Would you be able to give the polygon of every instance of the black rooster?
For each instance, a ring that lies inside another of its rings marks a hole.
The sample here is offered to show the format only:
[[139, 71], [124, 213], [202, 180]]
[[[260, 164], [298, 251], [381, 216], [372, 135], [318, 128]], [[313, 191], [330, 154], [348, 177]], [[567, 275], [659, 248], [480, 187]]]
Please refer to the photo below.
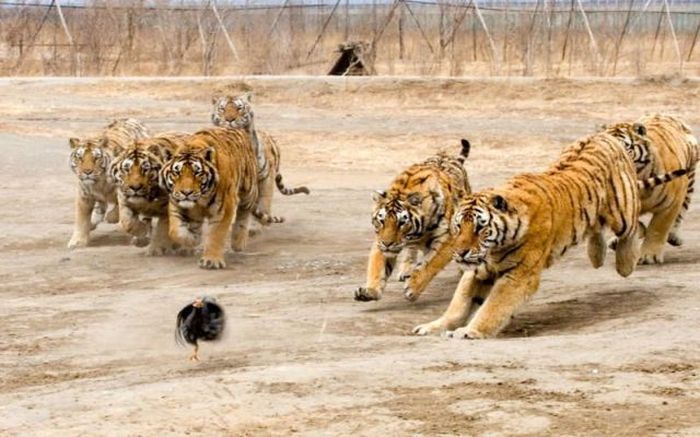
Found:
[[176, 339], [178, 343], [183, 344], [185, 342], [194, 346], [194, 351], [190, 358], [191, 361], [199, 361], [198, 352], [198, 340], [211, 341], [219, 339], [223, 332], [225, 324], [225, 315], [222, 307], [217, 304], [215, 298], [205, 296], [196, 298], [195, 301], [185, 307], [178, 313], [176, 323]]

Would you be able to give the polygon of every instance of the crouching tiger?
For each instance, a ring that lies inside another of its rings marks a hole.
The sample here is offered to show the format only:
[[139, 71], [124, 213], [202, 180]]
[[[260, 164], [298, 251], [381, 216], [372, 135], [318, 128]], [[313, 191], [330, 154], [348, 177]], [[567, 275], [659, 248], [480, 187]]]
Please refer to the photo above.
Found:
[[116, 119], [108, 125], [99, 136], [83, 140], [76, 138], [69, 138], [71, 150], [69, 161], [70, 168], [78, 178], [78, 187], [75, 204], [75, 222], [73, 234], [68, 244], [69, 249], [88, 245], [89, 234], [105, 217], [108, 223], [115, 223], [119, 220], [117, 205], [117, 197], [114, 183], [108, 175], [108, 169], [112, 158], [118, 155], [128, 143], [134, 140], [145, 138], [150, 135], [147, 128], [136, 119]]
[[[682, 242], [679, 229], [682, 222], [684, 213], [688, 210], [694, 188], [696, 166], [700, 157], [698, 142], [689, 127], [680, 119], [672, 116], [657, 114], [643, 118], [634, 123], [626, 122], [603, 126], [603, 130], [620, 139], [624, 144], [635, 165], [638, 178], [643, 179], [651, 178], [653, 174], [672, 171], [674, 169], [686, 169], [688, 176], [662, 186], [646, 188], [641, 191], [641, 214], [652, 214], [648, 228], [644, 228], [644, 240], [642, 245], [640, 262], [644, 264], [662, 263], [664, 256], [664, 246], [666, 242], [674, 246], [680, 246]], [[617, 244], [613, 239], [611, 247]]]
[[242, 129], [208, 128], [191, 135], [161, 170], [160, 177], [163, 185], [169, 194], [169, 235], [172, 240], [186, 247], [195, 247], [200, 243], [203, 221], [208, 220], [208, 230], [199, 264], [201, 268], [216, 269], [225, 268], [224, 254], [227, 246], [226, 241], [233, 222], [231, 245], [234, 251], [243, 250], [247, 242], [249, 218], [255, 211], [258, 198], [257, 167], [249, 135]]
[[[682, 175], [685, 171], [638, 182], [632, 162], [619, 141], [607, 134], [598, 134], [586, 138], [566, 148], [559, 160], [544, 173], [518, 175], [501, 187], [482, 191], [466, 197], [459, 205], [452, 220], [451, 230], [454, 240], [454, 259], [465, 266], [465, 270], [446, 312], [435, 321], [414, 328], [413, 333], [421, 335], [448, 330], [456, 337], [477, 339], [495, 336], [506, 326], [515, 310], [537, 291], [542, 271], [550, 266], [572, 246], [585, 239], [588, 244], [588, 256], [594, 268], [603, 266], [606, 253], [604, 230], [609, 227], [619, 240], [616, 250], [616, 271], [625, 278], [634, 271], [641, 251], [637, 231], [640, 208], [640, 186], [666, 182]], [[471, 305], [479, 302], [484, 303], [476, 308]]]
[[[147, 139], [133, 141], [114, 161], [110, 168], [110, 173], [117, 187], [117, 194], [119, 206], [119, 222], [123, 230], [134, 236], [135, 244], [141, 246], [150, 242], [146, 255], [153, 256], [166, 254], [175, 251], [175, 245], [168, 235], [169, 223], [167, 210], [168, 200], [168, 193], [159, 186], [159, 171], [179, 147], [183, 146], [188, 134], [177, 132], [159, 134]], [[152, 233], [152, 219], [158, 220]]]
[[[450, 262], [452, 251], [449, 224], [458, 201], [471, 191], [466, 170], [463, 165], [469, 153], [470, 143], [463, 139], [460, 155], [452, 156], [443, 152], [421, 163], [410, 166], [394, 180], [387, 191], [376, 191], [373, 196], [375, 202], [372, 219], [375, 230], [375, 241], [370, 251], [366, 286], [357, 289], [353, 298], [359, 301], [380, 300], [387, 281], [393, 271], [400, 253], [403, 257], [399, 271], [399, 281], [405, 281], [404, 297], [411, 301], [417, 300], [434, 276]], [[423, 258], [416, 264], [418, 252], [422, 252]]]

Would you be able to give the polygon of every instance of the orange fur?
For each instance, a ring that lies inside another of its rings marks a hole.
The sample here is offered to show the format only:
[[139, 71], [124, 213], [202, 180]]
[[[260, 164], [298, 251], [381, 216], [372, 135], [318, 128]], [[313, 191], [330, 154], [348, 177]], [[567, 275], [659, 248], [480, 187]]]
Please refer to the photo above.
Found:
[[[458, 207], [451, 223], [456, 260], [468, 266], [446, 311], [438, 320], [415, 327], [414, 333], [422, 335], [443, 330], [454, 330], [466, 325], [454, 334], [459, 337], [482, 338], [495, 336], [507, 324], [515, 310], [538, 290], [541, 273], [570, 247], [587, 240], [589, 260], [596, 269], [603, 264], [606, 252], [603, 236], [606, 228], [611, 229], [620, 240], [616, 250], [616, 268], [620, 275], [627, 276], [633, 272], [639, 257], [639, 241], [636, 237], [640, 206], [635, 170], [629, 157], [618, 140], [609, 135], [602, 133], [585, 138], [566, 148], [560, 158], [544, 173], [518, 175], [501, 187], [482, 191], [465, 198]], [[486, 299], [478, 311], [472, 311], [473, 299]]]
[[169, 193], [169, 237], [185, 247], [194, 247], [200, 242], [202, 224], [207, 219], [209, 230], [204, 243], [203, 254], [199, 263], [202, 268], [215, 269], [226, 267], [224, 256], [228, 234], [233, 222], [232, 248], [237, 251], [243, 250], [247, 242], [249, 218], [255, 209], [258, 196], [257, 169], [249, 135], [242, 129], [209, 128], [201, 130], [188, 138], [184, 145], [179, 148], [171, 160], [166, 163], [160, 173], [162, 184]]
[[[373, 223], [375, 227], [375, 241], [370, 252], [368, 265], [366, 286], [358, 288], [355, 293], [355, 299], [361, 301], [377, 300], [381, 298], [388, 279], [392, 273], [400, 253], [404, 256], [400, 267], [399, 280], [405, 281], [404, 297], [412, 302], [418, 299], [434, 276], [448, 264], [451, 258], [451, 238], [449, 232], [449, 223], [457, 203], [463, 196], [471, 192], [467, 174], [463, 164], [468, 154], [469, 143], [463, 139], [463, 153], [457, 156], [441, 153], [421, 163], [409, 167], [394, 180], [387, 191], [376, 192], [374, 198]], [[422, 260], [416, 264], [418, 252], [424, 253]]]

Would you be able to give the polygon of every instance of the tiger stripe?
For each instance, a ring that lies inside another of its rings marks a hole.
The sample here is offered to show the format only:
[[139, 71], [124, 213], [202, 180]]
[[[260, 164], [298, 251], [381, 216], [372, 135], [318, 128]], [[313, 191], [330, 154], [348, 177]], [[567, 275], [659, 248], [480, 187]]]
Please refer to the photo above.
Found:
[[94, 229], [105, 217], [109, 223], [116, 223], [118, 219], [117, 198], [114, 181], [109, 177], [108, 169], [113, 159], [121, 153], [124, 147], [134, 140], [148, 137], [150, 133], [146, 127], [139, 121], [131, 118], [115, 119], [104, 129], [100, 135], [86, 139], [70, 138], [69, 143], [71, 150], [69, 165], [78, 178], [78, 187], [75, 204], [75, 222], [73, 234], [68, 244], [69, 248], [85, 247], [88, 243], [90, 231]]
[[[537, 291], [542, 273], [573, 246], [583, 241], [587, 241], [589, 258], [595, 269], [603, 265], [606, 253], [604, 231], [609, 228], [619, 239], [616, 255], [616, 270], [622, 276], [629, 276], [634, 270], [639, 256], [638, 221], [641, 204], [636, 172], [631, 159], [618, 139], [606, 133], [600, 133], [582, 139], [564, 149], [557, 161], [544, 172], [517, 175], [500, 187], [481, 191], [465, 197], [456, 209], [451, 224], [455, 260], [465, 266], [465, 272], [458, 285], [447, 311], [435, 321], [415, 327], [413, 333], [421, 335], [452, 329], [456, 337], [483, 338], [495, 336], [506, 326], [515, 310]], [[473, 311], [472, 302], [483, 298], [484, 304]]]
[[168, 214], [169, 218], [169, 236], [173, 241], [186, 247], [195, 247], [201, 239], [201, 229], [204, 221], [208, 221], [208, 232], [204, 241], [203, 253], [199, 262], [200, 268], [217, 269], [226, 267], [224, 257], [227, 237], [232, 225], [231, 246], [235, 251], [242, 251], [247, 243], [249, 218], [256, 211], [258, 196], [258, 168], [248, 132], [241, 129], [219, 128], [215, 127], [201, 130], [190, 136], [160, 171], [160, 181], [169, 194]]

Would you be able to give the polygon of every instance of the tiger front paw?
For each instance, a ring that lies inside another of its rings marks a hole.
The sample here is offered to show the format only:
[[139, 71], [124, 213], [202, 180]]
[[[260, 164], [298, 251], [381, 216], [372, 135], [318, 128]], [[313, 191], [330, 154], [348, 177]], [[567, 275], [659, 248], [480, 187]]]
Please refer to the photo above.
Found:
[[203, 256], [199, 261], [199, 267], [205, 269], [211, 270], [222, 269], [226, 267], [226, 264], [223, 258], [219, 258]]
[[640, 265], [642, 265], [663, 264], [664, 260], [664, 258], [663, 253], [659, 253], [655, 254], [644, 254], [640, 257], [639, 262]]
[[467, 327], [463, 327], [452, 331], [447, 332], [447, 337], [455, 339], [468, 339], [472, 340], [477, 339], [482, 339], [486, 337], [479, 332]]
[[73, 235], [67, 245], [68, 248], [71, 249], [86, 247], [88, 244], [88, 238], [87, 236], [77, 235]]
[[670, 232], [667, 239], [668, 244], [672, 245], [673, 246], [678, 247], [683, 245], [683, 239], [677, 233], [673, 232]]
[[354, 300], [358, 301], [363, 302], [375, 301], [381, 299], [381, 291], [371, 288], [362, 287], [358, 287], [355, 291], [354, 296]]
[[412, 334], [419, 336], [425, 336], [433, 334], [440, 333], [446, 331], [448, 327], [444, 323], [442, 318], [430, 322], [413, 327]]

